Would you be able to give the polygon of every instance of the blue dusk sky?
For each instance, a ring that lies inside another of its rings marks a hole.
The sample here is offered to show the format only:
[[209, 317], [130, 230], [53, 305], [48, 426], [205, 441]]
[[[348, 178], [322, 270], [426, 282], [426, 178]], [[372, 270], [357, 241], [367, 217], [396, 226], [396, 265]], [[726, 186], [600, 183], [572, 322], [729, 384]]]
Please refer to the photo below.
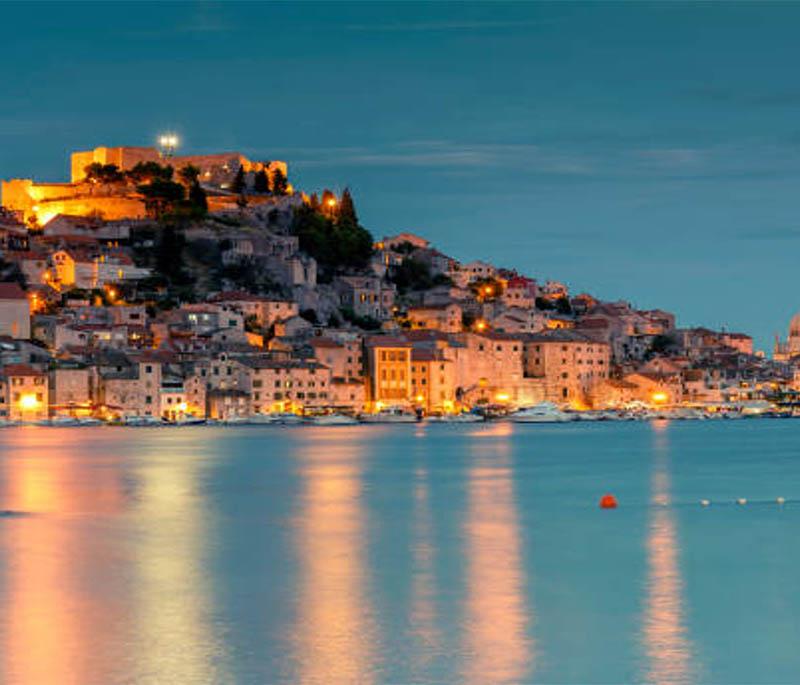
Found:
[[351, 187], [363, 222], [377, 237], [403, 230], [421, 233], [457, 259], [483, 258], [539, 278], [565, 280], [574, 291], [675, 311], [680, 324], [742, 329], [766, 347], [798, 308], [796, 262], [800, 245], [800, 4], [732, 3], [472, 3], [361, 3], [346, 4], [56, 3], [4, 4], [0, 109], [0, 176], [66, 180], [68, 151], [103, 145], [148, 145], [161, 131], [176, 130], [186, 153], [237, 150], [251, 157], [287, 159], [294, 184], [304, 190]]

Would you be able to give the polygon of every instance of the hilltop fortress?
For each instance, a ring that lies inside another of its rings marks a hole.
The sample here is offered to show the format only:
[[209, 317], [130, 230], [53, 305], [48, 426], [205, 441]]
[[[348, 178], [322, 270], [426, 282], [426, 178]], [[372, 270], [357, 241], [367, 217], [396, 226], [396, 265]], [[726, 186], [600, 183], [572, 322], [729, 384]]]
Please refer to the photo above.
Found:
[[288, 178], [288, 165], [282, 161], [252, 161], [238, 152], [221, 153], [204, 155], [164, 156], [158, 149], [150, 147], [98, 147], [92, 150], [73, 152], [71, 156], [71, 178], [69, 183], [44, 183], [28, 179], [15, 179], [1, 182], [0, 191], [0, 204], [27, 222], [35, 222], [42, 225], [59, 214], [77, 216], [96, 216], [109, 220], [145, 218], [146, 214], [143, 198], [132, 189], [109, 186], [98, 187], [86, 181], [86, 169], [90, 164], [114, 165], [121, 171], [129, 171], [139, 163], [154, 162], [171, 166], [176, 170], [191, 164], [200, 170], [200, 183], [208, 191], [209, 209], [217, 210], [236, 205], [236, 194], [227, 190], [241, 167], [250, 179], [250, 184], [255, 173], [264, 170], [271, 179], [277, 170]]

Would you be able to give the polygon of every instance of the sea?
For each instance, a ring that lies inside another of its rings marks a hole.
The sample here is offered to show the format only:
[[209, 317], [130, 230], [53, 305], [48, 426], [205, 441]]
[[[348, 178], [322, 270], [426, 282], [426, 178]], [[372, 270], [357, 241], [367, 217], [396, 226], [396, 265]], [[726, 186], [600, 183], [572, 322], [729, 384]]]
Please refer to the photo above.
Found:
[[[0, 680], [7, 685], [219, 684], [616, 683], [800, 683], [800, 420], [608, 422], [525, 425], [512, 423], [319, 426], [9, 428], [0, 430]], [[606, 493], [617, 499], [615, 510], [597, 506]]]

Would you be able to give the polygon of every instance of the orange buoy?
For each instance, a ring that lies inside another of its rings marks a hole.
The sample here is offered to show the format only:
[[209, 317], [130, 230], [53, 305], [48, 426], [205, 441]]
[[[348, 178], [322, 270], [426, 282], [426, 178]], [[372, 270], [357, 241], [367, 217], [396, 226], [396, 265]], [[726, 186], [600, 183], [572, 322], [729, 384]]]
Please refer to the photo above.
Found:
[[610, 509], [617, 508], [617, 500], [612, 494], [606, 494], [601, 497], [599, 505], [601, 509]]

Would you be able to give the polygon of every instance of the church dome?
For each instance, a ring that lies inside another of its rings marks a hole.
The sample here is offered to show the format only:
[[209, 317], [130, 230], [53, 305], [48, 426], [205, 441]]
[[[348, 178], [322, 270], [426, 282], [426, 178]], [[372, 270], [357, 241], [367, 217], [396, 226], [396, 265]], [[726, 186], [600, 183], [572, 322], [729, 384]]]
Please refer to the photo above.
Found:
[[800, 313], [796, 313], [792, 318], [790, 322], [789, 331], [789, 338], [800, 338]]

